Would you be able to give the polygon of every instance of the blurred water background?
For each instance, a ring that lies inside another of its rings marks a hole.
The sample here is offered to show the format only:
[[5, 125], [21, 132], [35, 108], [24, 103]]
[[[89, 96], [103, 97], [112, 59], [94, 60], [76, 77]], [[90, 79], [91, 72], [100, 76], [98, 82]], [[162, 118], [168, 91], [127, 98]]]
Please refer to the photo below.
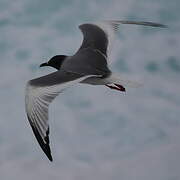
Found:
[[[180, 175], [180, 55], [180, 26], [179, 22], [180, 12], [180, 0], [107, 0], [101, 1], [93, 0], [89, 1], [83, 0], [0, 0], [0, 110], [0, 180], [40, 179], [47, 180], [51, 179], [56, 180], [62, 179], [73, 180], [89, 180], [93, 179], [106, 180], [180, 180]], [[51, 145], [54, 162], [49, 162], [39, 147], [32, 133], [25, 114], [24, 105], [24, 90], [26, 82], [30, 79], [52, 72], [51, 68], [39, 68], [39, 64], [43, 63], [56, 54], [67, 54], [72, 55], [78, 48], [82, 41], [82, 35], [78, 28], [78, 24], [106, 19], [152, 21], [166, 24], [170, 27], [166, 29], [128, 25], [121, 25], [117, 40], [114, 47], [111, 66], [112, 69], [129, 77], [137, 78], [144, 82], [144, 86], [137, 89], [127, 89], [127, 93], [121, 93], [102, 86], [95, 87], [86, 85], [79, 85], [68, 90], [62, 94], [50, 106], [51, 139]]]

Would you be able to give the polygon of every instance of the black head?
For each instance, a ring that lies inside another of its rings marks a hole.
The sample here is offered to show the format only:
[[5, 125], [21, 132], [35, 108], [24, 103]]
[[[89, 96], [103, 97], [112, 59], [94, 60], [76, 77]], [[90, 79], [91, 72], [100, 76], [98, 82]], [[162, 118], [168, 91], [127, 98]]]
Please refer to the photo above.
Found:
[[41, 67], [45, 66], [49, 66], [53, 67], [58, 70], [59, 70], [63, 62], [67, 56], [65, 55], [57, 55], [53, 57], [46, 63], [43, 63], [39, 66]]

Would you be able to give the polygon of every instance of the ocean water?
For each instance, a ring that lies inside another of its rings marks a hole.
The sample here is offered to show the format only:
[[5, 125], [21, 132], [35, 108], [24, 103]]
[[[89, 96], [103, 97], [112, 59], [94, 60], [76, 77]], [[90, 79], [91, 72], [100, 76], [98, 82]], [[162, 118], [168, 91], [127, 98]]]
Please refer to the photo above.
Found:
[[[0, 106], [0, 180], [15, 180], [23, 179], [30, 180], [34, 179], [53, 180], [65, 179], [72, 180], [96, 179], [103, 180], [180, 180], [180, 174], [180, 79], [180, 27], [179, 20], [180, 14], [179, 10], [180, 0], [113, 0], [109, 1], [85, 0], [0, 0], [0, 97], [1, 101]], [[79, 85], [68, 90], [56, 98], [50, 107], [50, 133], [52, 153], [54, 158], [53, 164], [49, 162], [39, 147], [33, 135], [27, 120], [24, 107], [24, 90], [26, 82], [31, 79], [53, 72], [51, 68], [39, 68], [39, 64], [43, 63], [56, 54], [73, 54], [78, 48], [82, 41], [82, 35], [77, 26], [83, 23], [105, 19], [153, 21], [169, 25], [167, 29], [126, 25], [121, 25], [111, 58], [111, 69], [122, 74], [128, 78], [137, 79], [143, 82], [143, 86], [136, 89], [127, 88], [127, 93], [121, 93], [102, 86]]]

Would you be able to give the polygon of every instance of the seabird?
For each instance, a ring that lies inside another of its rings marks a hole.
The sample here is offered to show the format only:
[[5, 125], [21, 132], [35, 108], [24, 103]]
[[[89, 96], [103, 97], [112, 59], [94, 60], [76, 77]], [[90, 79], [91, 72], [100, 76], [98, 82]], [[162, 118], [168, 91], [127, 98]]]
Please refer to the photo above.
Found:
[[121, 91], [126, 91], [125, 86], [131, 86], [133, 87], [138, 86], [138, 83], [123, 79], [110, 71], [108, 65], [109, 53], [113, 43], [112, 43], [117, 31], [120, 24], [132, 24], [156, 27], [165, 27], [165, 25], [149, 22], [123, 21], [102, 21], [101, 23], [97, 23], [83, 24], [79, 26], [80, 29], [83, 34], [83, 41], [78, 51], [72, 56], [61, 55], [57, 55], [53, 57], [47, 62], [40, 65], [40, 67], [47, 66], [55, 67], [57, 71], [47, 75], [28, 81], [27, 86], [26, 84], [25, 101], [26, 111], [29, 122], [36, 138], [40, 146], [50, 161], [52, 161], [51, 148], [50, 150], [49, 132], [48, 109], [49, 105], [55, 98], [57, 96], [67, 88], [75, 84], [79, 83], [83, 83], [95, 85], [105, 85], [110, 88]]

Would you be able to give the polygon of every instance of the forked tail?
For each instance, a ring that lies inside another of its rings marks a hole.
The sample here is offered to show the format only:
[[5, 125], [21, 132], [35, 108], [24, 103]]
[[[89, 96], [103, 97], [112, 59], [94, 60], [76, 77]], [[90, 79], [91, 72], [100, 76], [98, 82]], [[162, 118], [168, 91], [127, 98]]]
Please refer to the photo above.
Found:
[[121, 91], [125, 91], [125, 89], [126, 87], [137, 88], [143, 85], [141, 84], [143, 83], [141, 83], [137, 81], [129, 80], [124, 77], [123, 76], [118, 74], [119, 73], [113, 73], [106, 79], [107, 83], [106, 86], [112, 89], [115, 89]]

